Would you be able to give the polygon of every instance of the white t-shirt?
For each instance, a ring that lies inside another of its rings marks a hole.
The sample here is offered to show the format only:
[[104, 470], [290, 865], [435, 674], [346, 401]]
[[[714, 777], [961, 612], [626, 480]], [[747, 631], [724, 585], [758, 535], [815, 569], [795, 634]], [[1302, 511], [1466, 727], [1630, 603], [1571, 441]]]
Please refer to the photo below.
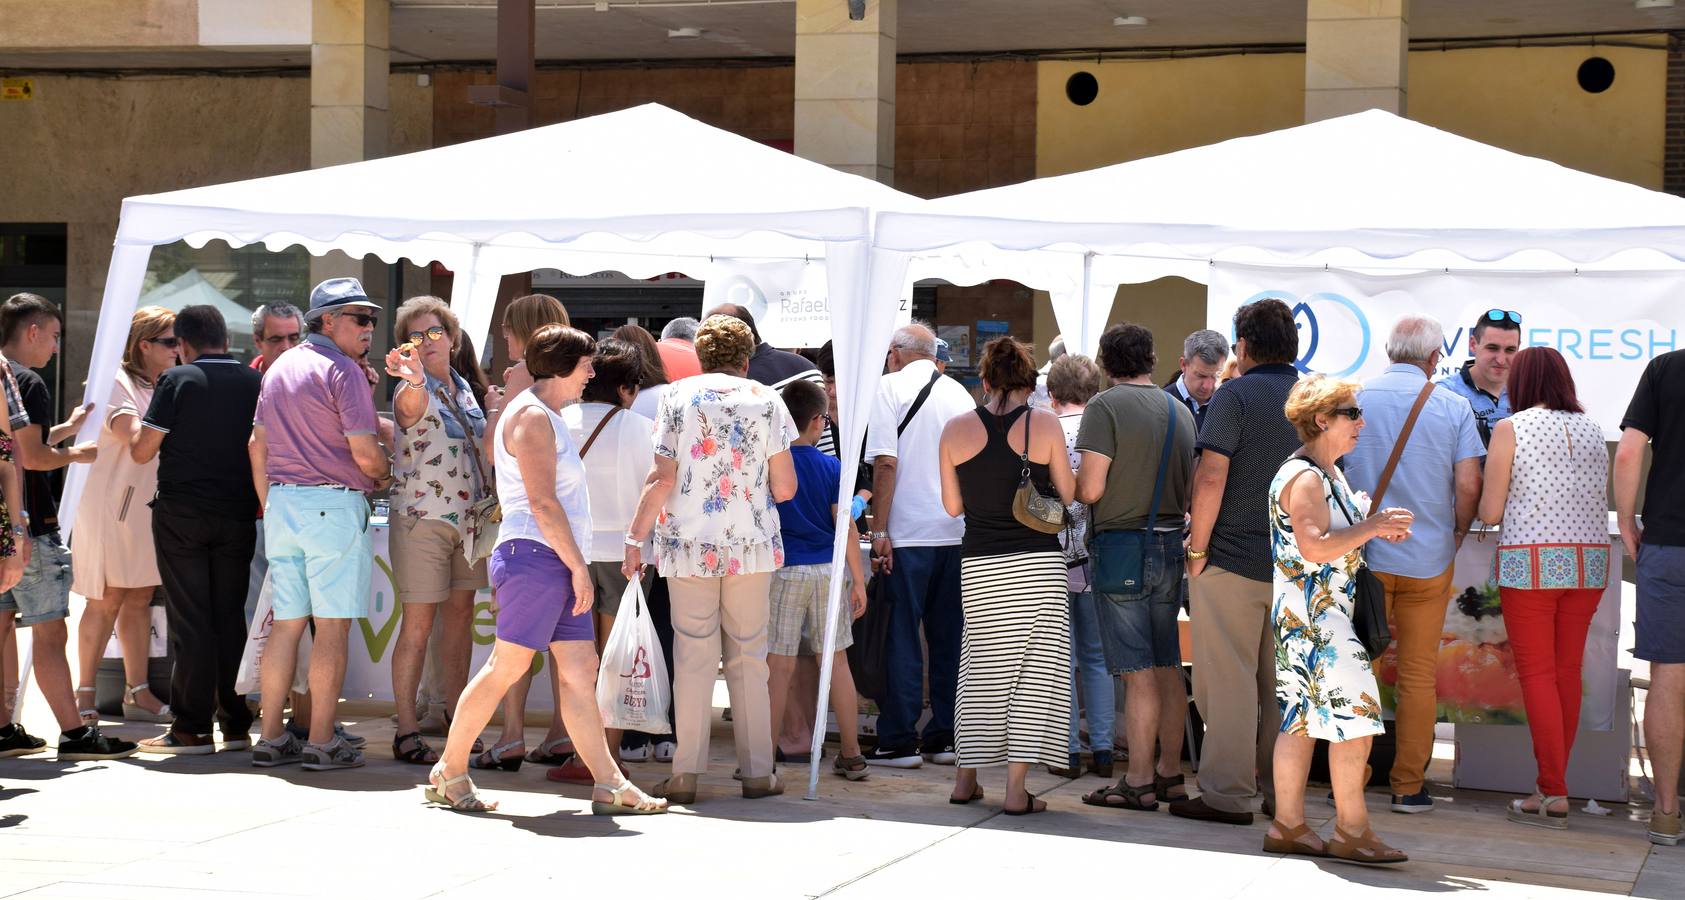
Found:
[[650, 421], [652, 428], [658, 410], [661, 397], [669, 390], [670, 385], [662, 384], [639, 390], [635, 397], [630, 409]]
[[897, 458], [895, 487], [888, 530], [894, 546], [919, 547], [958, 545], [964, 534], [964, 517], [950, 517], [946, 512], [941, 501], [939, 443], [943, 429], [950, 420], [977, 408], [969, 392], [952, 378], [937, 378], [927, 399], [897, 441], [896, 430], [904, 415], [936, 371], [934, 361], [917, 359], [896, 373], [886, 374], [880, 382], [868, 428], [865, 457], [868, 461], [882, 455]]
[[[591, 546], [581, 548], [591, 562], [620, 562], [624, 553], [624, 536], [634, 514], [653, 462], [653, 421], [627, 408], [619, 412], [602, 430], [582, 457], [589, 488], [592, 531]], [[614, 408], [608, 404], [591, 402], [569, 406], [560, 412], [574, 446], [583, 449], [591, 434]]]

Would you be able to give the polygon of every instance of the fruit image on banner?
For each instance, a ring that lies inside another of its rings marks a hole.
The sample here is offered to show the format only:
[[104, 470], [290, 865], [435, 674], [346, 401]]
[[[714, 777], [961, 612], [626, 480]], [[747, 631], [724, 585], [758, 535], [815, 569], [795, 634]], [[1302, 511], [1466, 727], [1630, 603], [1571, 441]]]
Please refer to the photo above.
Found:
[[[1489, 725], [1525, 725], [1526, 716], [1515, 658], [1503, 620], [1494, 566], [1497, 540], [1495, 531], [1483, 541], [1471, 534], [1456, 557], [1452, 582], [1454, 593], [1448, 605], [1439, 641], [1436, 671], [1437, 721]], [[1619, 622], [1620, 580], [1614, 577], [1604, 594], [1588, 635], [1583, 666], [1582, 726], [1595, 731], [1611, 728]], [[1374, 664], [1386, 718], [1392, 718], [1397, 702], [1397, 641]], [[1619, 560], [1620, 549], [1617, 542], [1610, 552]], [[1397, 623], [1392, 621], [1393, 634], [1397, 638]]]

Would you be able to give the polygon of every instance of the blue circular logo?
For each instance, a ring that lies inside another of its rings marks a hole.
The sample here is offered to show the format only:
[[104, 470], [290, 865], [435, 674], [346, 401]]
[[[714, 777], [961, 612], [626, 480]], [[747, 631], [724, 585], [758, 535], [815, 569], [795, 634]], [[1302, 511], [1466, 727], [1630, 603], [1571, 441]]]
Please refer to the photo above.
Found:
[[[1318, 372], [1337, 377], [1348, 377], [1358, 372], [1367, 360], [1371, 346], [1371, 331], [1367, 318], [1359, 306], [1349, 298], [1333, 292], [1317, 292], [1302, 298], [1282, 290], [1264, 290], [1246, 299], [1242, 306], [1265, 299], [1279, 299], [1289, 306], [1299, 333], [1299, 356], [1294, 365], [1302, 372]], [[1231, 326], [1231, 340], [1235, 337]]]

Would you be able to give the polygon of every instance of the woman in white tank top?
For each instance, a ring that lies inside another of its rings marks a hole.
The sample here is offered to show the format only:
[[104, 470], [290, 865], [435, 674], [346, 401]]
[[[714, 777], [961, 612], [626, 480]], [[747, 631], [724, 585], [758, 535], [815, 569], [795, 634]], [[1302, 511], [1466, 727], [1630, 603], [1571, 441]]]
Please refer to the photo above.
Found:
[[1503, 619], [1514, 654], [1538, 768], [1537, 790], [1532, 797], [1512, 802], [1506, 814], [1511, 821], [1557, 829], [1568, 826], [1565, 771], [1576, 731], [1581, 703], [1581, 666], [1588, 629], [1610, 576], [1606, 483], [1609, 463], [1602, 427], [1582, 410], [1566, 361], [1556, 349], [1533, 346], [1514, 356], [1507, 389], [1515, 414], [1493, 427], [1479, 512], [1482, 521], [1502, 524], [1497, 567]]
[[578, 400], [592, 373], [593, 339], [578, 330], [558, 324], [540, 327], [527, 345], [525, 361], [535, 384], [506, 403], [493, 439], [497, 482], [503, 518], [488, 569], [498, 600], [496, 640], [491, 657], [463, 691], [442, 758], [430, 773], [427, 799], [462, 811], [485, 811], [496, 807], [478, 798], [466, 771], [473, 742], [504, 695], [530, 667], [534, 654], [548, 647], [555, 661], [560, 711], [577, 750], [594, 778], [592, 812], [600, 815], [664, 813], [666, 802], [649, 798], [623, 777], [607, 746], [594, 695], [598, 664], [591, 611], [593, 591], [583, 550], [591, 537], [585, 470], [558, 409]]

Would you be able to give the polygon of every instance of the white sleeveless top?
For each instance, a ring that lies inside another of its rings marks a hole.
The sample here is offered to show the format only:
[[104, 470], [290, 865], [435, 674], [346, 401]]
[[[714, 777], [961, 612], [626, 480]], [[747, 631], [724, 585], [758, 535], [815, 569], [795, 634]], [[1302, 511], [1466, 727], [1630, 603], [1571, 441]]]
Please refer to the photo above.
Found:
[[1607, 509], [1608, 454], [1601, 427], [1587, 414], [1534, 408], [1515, 413], [1509, 420], [1517, 436], [1509, 487], [1498, 545], [1497, 572], [1499, 586], [1522, 589], [1559, 589], [1604, 588], [1608, 584], [1610, 565]]
[[1515, 432], [1516, 443], [1499, 544], [1503, 546], [1525, 544], [1590, 544], [1602, 546], [1608, 543], [1607, 495], [1608, 453], [1601, 427], [1588, 414], [1536, 408], [1516, 412], [1509, 420]]
[[556, 442], [555, 491], [566, 516], [575, 543], [581, 554], [589, 553], [591, 528], [586, 472], [566, 424], [558, 413], [541, 402], [529, 389], [508, 401], [498, 422], [494, 442], [495, 474], [502, 514], [498, 537], [498, 544], [517, 539], [526, 539], [550, 546], [542, 534], [533, 515], [516, 458], [506, 449], [504, 432], [519, 410], [531, 406], [543, 410], [549, 418]]

